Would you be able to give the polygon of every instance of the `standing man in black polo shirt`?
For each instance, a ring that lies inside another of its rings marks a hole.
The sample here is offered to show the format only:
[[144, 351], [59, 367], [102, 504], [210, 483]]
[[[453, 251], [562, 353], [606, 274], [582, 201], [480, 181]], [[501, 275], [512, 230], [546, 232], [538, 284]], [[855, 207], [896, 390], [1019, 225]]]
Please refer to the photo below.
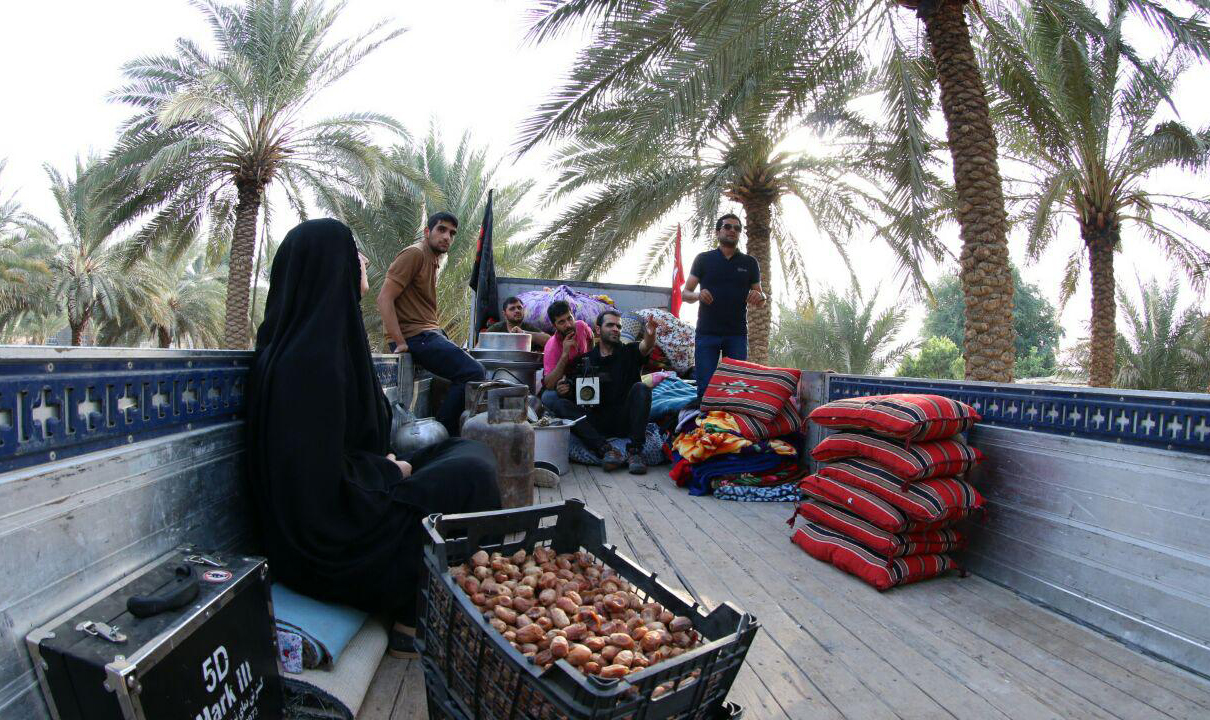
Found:
[[742, 360], [747, 360], [746, 305], [761, 305], [766, 300], [760, 284], [760, 269], [755, 259], [737, 249], [742, 224], [735, 214], [724, 214], [716, 222], [717, 249], [697, 254], [682, 292], [683, 301], [691, 303], [701, 300], [696, 329], [695, 360], [695, 375], [699, 400], [703, 395], [721, 356]]

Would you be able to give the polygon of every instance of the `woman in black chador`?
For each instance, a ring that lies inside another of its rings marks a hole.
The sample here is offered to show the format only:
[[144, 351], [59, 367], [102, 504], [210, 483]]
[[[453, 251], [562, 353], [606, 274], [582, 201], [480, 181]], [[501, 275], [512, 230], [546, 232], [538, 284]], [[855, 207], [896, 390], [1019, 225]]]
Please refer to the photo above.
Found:
[[255, 358], [248, 385], [248, 473], [256, 502], [265, 547], [274, 577], [310, 596], [352, 605], [370, 611], [392, 610], [397, 618], [391, 637], [392, 655], [407, 656], [412, 649], [424, 535], [421, 519], [433, 512], [452, 513], [500, 509], [494, 456], [486, 446], [472, 441], [453, 439], [401, 460], [387, 454], [391, 413], [373, 368], [359, 303], [366, 288], [365, 273], [349, 227], [333, 219], [305, 221], [288, 233], [273, 262], [264, 320], [257, 332]]

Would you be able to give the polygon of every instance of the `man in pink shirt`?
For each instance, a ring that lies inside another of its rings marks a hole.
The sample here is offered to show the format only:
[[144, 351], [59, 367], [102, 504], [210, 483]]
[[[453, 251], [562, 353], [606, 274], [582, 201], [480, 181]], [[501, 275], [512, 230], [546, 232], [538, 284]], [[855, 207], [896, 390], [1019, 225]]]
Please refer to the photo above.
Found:
[[[590, 325], [574, 318], [569, 303], [557, 300], [548, 307], [547, 315], [556, 330], [544, 347], [544, 372], [542, 402], [549, 412], [556, 417], [571, 419], [584, 417], [587, 413], [572, 400], [572, 385], [569, 378], [575, 360], [587, 354], [593, 346], [595, 337]], [[588, 448], [602, 457], [604, 469], [611, 471], [626, 463], [626, 458], [608, 443], [586, 418], [572, 427], [572, 433]]]
[[[544, 389], [555, 391], [560, 380], [566, 384], [566, 371], [577, 358], [587, 353], [593, 346], [594, 335], [591, 326], [584, 322], [575, 319], [567, 302], [560, 300], [551, 304], [547, 310], [548, 318], [555, 327], [555, 333], [548, 339], [544, 348]], [[560, 390], [559, 395], [567, 394]]]

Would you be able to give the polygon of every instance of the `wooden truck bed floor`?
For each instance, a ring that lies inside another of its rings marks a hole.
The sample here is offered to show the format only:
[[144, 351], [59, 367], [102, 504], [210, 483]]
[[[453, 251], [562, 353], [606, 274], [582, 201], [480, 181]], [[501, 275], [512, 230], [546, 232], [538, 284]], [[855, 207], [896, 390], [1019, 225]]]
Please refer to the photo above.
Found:
[[[745, 720], [839, 718], [874, 720], [885, 718], [964, 718], [991, 720], [1007, 718], [1210, 719], [1210, 681], [1140, 653], [1028, 601], [1009, 590], [978, 577], [947, 577], [879, 593], [860, 581], [811, 558], [790, 542], [786, 521], [793, 510], [789, 503], [743, 503], [692, 497], [672, 485], [663, 467], [639, 477], [575, 465], [557, 489], [539, 489], [538, 503], [578, 498], [607, 519], [607, 538], [646, 569], [658, 572], [665, 582], [711, 608], [729, 599], [755, 614], [763, 625], [729, 697], [745, 707]], [[402, 720], [426, 717], [423, 675], [418, 662], [387, 659], [382, 664], [358, 716], [359, 720]]]

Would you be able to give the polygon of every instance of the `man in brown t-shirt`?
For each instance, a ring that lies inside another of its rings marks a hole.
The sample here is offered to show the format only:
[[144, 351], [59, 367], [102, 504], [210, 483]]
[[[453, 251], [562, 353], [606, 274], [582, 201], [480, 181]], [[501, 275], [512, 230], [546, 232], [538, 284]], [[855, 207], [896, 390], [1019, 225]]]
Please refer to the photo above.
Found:
[[458, 220], [449, 213], [439, 212], [429, 218], [421, 240], [401, 251], [388, 268], [383, 286], [377, 298], [377, 305], [383, 320], [384, 330], [392, 352], [410, 352], [416, 364], [450, 381], [451, 386], [436, 416], [453, 437], [459, 435], [458, 420], [464, 405], [465, 382], [484, 380], [486, 375], [481, 364], [448, 340], [438, 325], [436, 285], [440, 260], [448, 251], [457, 233]]

